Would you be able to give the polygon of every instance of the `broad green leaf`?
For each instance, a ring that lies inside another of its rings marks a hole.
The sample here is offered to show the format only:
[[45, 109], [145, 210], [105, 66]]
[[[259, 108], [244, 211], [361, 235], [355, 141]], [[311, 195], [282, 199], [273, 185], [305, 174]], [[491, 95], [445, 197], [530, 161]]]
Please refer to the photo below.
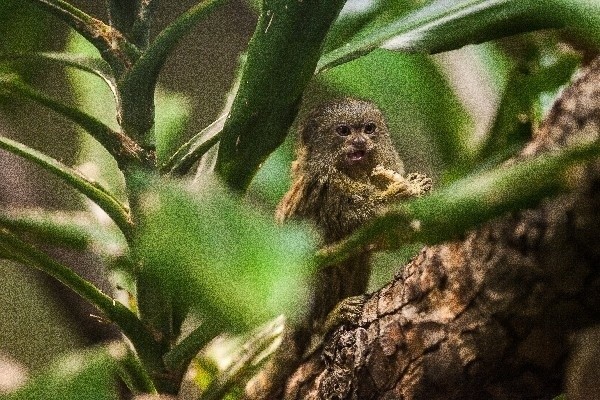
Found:
[[552, 3], [542, 2], [534, 0], [437, 0], [405, 16], [401, 17], [382, 26], [375, 26], [360, 32], [352, 39], [340, 47], [324, 55], [319, 61], [317, 71], [328, 69], [364, 55], [381, 46], [398, 50], [434, 53], [459, 48], [468, 44], [477, 43], [514, 34], [538, 29], [564, 26], [564, 22], [553, 14]]
[[45, 170], [55, 175], [60, 178], [67, 184], [89, 198], [101, 207], [113, 220], [125, 235], [130, 234], [131, 220], [128, 208], [117, 200], [113, 195], [96, 182], [91, 181], [75, 170], [40, 152], [8, 138], [0, 136], [0, 148], [22, 157], [38, 165]]
[[143, 216], [134, 250], [145, 261], [144, 268], [140, 273], [154, 280], [154, 287], [160, 286], [178, 300], [197, 310], [206, 322], [199, 329], [205, 329], [205, 335], [211, 337], [224, 330], [245, 330], [282, 313], [293, 315], [305, 307], [304, 282], [312, 268], [307, 262], [315, 244], [312, 236], [305, 230], [292, 224], [283, 227], [275, 226], [272, 216], [266, 216], [248, 204], [243, 204], [215, 182], [203, 182], [200, 192], [192, 192], [177, 184], [159, 180], [151, 183], [141, 198]]
[[120, 399], [117, 383], [116, 365], [105, 350], [95, 349], [80, 352], [64, 357], [38, 376], [31, 378], [24, 388], [8, 395], [0, 395], [3, 400], [116, 400]]
[[240, 86], [225, 124], [219, 147], [216, 170], [229, 186], [242, 191], [246, 189], [260, 165], [285, 139], [287, 132], [297, 113], [302, 94], [313, 75], [328, 30], [344, 4], [343, 0], [306, 0], [289, 2], [264, 2], [260, 17], [247, 51], [247, 60], [243, 68]]

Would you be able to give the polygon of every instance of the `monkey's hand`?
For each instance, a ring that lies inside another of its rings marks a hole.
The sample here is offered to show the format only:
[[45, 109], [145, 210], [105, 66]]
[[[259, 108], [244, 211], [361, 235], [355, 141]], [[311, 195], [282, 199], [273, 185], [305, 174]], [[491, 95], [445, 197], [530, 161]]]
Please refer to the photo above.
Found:
[[397, 172], [379, 165], [373, 169], [371, 175], [374, 179], [374, 184], [382, 190], [378, 197], [385, 201], [391, 198], [401, 198], [418, 197], [426, 193], [431, 189], [432, 183], [430, 178], [422, 174], [416, 173], [409, 174], [406, 178]]
[[423, 195], [427, 193], [431, 190], [432, 186], [432, 179], [423, 174], [417, 173], [412, 173], [408, 174], [406, 178], [411, 188], [412, 195], [418, 197]]

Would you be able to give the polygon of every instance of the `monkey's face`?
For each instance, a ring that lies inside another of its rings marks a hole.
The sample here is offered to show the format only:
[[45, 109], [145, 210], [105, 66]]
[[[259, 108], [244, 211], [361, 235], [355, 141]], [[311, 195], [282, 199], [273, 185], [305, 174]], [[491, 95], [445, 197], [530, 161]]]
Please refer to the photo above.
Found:
[[395, 154], [383, 115], [376, 106], [369, 102], [348, 98], [324, 104], [316, 109], [309, 117], [302, 132], [302, 138], [303, 144], [308, 152], [307, 157], [310, 162], [329, 165], [352, 175], [356, 173], [369, 174], [376, 165], [382, 163], [391, 151]]

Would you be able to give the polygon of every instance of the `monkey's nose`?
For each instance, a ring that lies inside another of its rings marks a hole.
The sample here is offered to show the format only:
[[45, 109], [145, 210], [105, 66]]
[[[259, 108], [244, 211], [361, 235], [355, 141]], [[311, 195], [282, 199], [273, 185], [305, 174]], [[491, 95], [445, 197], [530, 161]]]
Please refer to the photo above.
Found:
[[359, 148], [364, 148], [366, 144], [366, 139], [361, 135], [357, 135], [353, 137], [351, 142], [352, 144], [353, 145]]

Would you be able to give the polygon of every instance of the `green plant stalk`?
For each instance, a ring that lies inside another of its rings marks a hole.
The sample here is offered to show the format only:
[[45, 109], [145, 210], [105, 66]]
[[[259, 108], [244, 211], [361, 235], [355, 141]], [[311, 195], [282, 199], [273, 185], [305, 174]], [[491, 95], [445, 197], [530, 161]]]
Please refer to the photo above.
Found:
[[110, 354], [116, 359], [120, 376], [133, 394], [141, 394], [145, 393], [152, 394], [158, 394], [155, 386], [151, 378], [138, 359], [128, 346], [125, 343], [119, 342], [118, 343], [110, 344], [109, 347]]
[[162, 31], [150, 45], [133, 66], [131, 70], [119, 80], [119, 87], [121, 114], [122, 118], [121, 122], [124, 132], [138, 141], [146, 148], [154, 148], [154, 94], [158, 76], [168, 56], [172, 52], [179, 40], [199, 22], [209, 16], [219, 5], [223, 4], [227, 0], [208, 0], [194, 6], [180, 16]]
[[132, 222], [129, 210], [122, 204], [111, 194], [99, 184], [88, 179], [75, 170], [40, 152], [10, 139], [0, 136], [0, 148], [22, 157], [37, 164], [44, 169], [60, 178], [70, 186], [89, 198], [101, 207], [113, 220], [127, 238], [131, 237]]
[[109, 320], [117, 325], [126, 337], [130, 340], [144, 364], [148, 367], [156, 369], [156, 365], [161, 365], [160, 354], [156, 348], [156, 343], [144, 324], [140, 321], [134, 313], [122, 304], [103, 293], [95, 286], [78, 275], [69, 268], [57, 262], [44, 253], [24, 242], [7, 230], [0, 227], [0, 245], [22, 263], [32, 266], [52, 276], [100, 310]]
[[193, 164], [197, 161], [211, 148], [218, 143], [222, 134], [222, 129], [205, 140], [206, 134], [209, 130], [218, 129], [217, 125], [221, 124], [226, 116], [222, 116], [192, 138], [178, 149], [165, 164], [161, 168], [163, 172], [167, 172], [173, 175], [183, 176], [188, 173]]
[[35, 101], [44, 106], [64, 116], [81, 127], [86, 131], [104, 147], [115, 159], [118, 164], [120, 169], [123, 170], [131, 166], [149, 162], [149, 156], [139, 145], [126, 135], [115, 131], [102, 122], [77, 108], [68, 106], [57, 101], [36, 90], [30, 86], [15, 79], [11, 80], [0, 80], [2, 87], [9, 90], [15, 94], [21, 95]]
[[127, 71], [139, 56], [139, 52], [132, 44], [128, 42], [119, 31], [97, 19], [90, 16], [79, 9], [62, 0], [28, 0], [62, 20], [78, 32], [98, 49], [103, 59], [105, 59], [110, 66], [117, 77]]
[[165, 364], [169, 370], [178, 371], [182, 372], [186, 370], [189, 364], [202, 348], [206, 346], [210, 341], [223, 331], [223, 327], [216, 323], [212, 323], [208, 324], [202, 324], [194, 330], [170, 351], [164, 356], [164, 360]]
[[403, 245], [414, 243], [436, 244], [453, 238], [495, 217], [509, 212], [533, 207], [546, 197], [553, 196], [569, 189], [572, 181], [568, 174], [573, 166], [600, 156], [600, 143], [587, 143], [578, 145], [556, 152], [462, 179], [425, 197], [403, 204], [395, 205], [386, 213], [348, 238], [318, 251], [315, 257], [316, 264], [324, 266], [337, 263], [359, 252], [367, 245], [382, 240], [388, 248], [396, 249]]
[[282, 143], [297, 113], [302, 94], [314, 72], [326, 34], [344, 4], [345, 0], [326, 0], [280, 1], [264, 0], [257, 27], [249, 44], [246, 62], [242, 72], [241, 83], [222, 133], [217, 161], [217, 171], [231, 188], [241, 191], [245, 190], [262, 162]]

